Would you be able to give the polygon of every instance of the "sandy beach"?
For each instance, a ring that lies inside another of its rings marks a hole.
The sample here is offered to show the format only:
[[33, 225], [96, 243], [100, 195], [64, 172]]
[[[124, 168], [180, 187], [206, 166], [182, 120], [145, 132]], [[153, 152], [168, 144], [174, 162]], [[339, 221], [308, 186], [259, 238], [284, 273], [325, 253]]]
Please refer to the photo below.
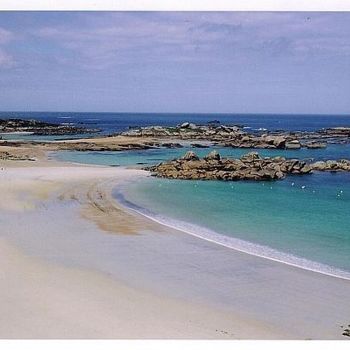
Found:
[[146, 172], [133, 169], [66, 164], [42, 159], [36, 162], [2, 161], [0, 173], [1, 200], [0, 205], [1, 236], [0, 242], [2, 273], [0, 307], [1, 311], [0, 338], [140, 338], [265, 339], [342, 339], [342, 326], [349, 324], [350, 305], [349, 301], [350, 285], [349, 281], [304, 270], [232, 250], [155, 223], [120, 206], [111, 196], [111, 190], [135, 177], [148, 176]]
[[[350, 0], [286, 1], [86, 1], [0, 1], [0, 340], [53, 339], [139, 340], [142, 347], [144, 340], [199, 340], [202, 346], [254, 346], [258, 340], [296, 340], [314, 346], [324, 339], [345, 345], [350, 337]], [[250, 342], [234, 342], [230, 340], [254, 340]]]

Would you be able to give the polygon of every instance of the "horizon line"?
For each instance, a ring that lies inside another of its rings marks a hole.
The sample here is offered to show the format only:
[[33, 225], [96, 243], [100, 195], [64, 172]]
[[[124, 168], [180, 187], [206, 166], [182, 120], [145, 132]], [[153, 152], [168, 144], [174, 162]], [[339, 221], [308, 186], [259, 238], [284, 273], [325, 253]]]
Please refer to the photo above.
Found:
[[350, 112], [344, 113], [299, 113], [277, 112], [148, 112], [126, 111], [79, 111], [51, 110], [53, 111], [45, 110], [1, 110], [0, 113], [81, 113], [79, 114], [87, 113], [110, 114], [166, 114], [179, 115], [183, 114], [187, 115], [194, 114], [220, 115], [287, 115], [304, 116], [308, 115], [317, 116], [325, 116], [329, 115], [338, 116], [345, 116], [350, 117]]

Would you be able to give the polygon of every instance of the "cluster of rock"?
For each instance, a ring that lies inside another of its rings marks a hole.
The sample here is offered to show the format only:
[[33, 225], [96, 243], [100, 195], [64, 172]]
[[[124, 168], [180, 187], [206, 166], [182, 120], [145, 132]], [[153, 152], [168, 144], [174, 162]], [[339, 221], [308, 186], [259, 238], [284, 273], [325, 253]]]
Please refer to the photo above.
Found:
[[350, 127], [335, 127], [331, 128], [326, 128], [319, 131], [320, 134], [329, 136], [342, 137], [350, 137]]
[[207, 180], [228, 180], [232, 181], [239, 180], [275, 180], [284, 178], [288, 174], [307, 174], [311, 173], [312, 169], [306, 162], [295, 159], [287, 159], [283, 157], [264, 158], [259, 156], [257, 152], [251, 152], [238, 159], [221, 158], [220, 154], [215, 151], [210, 152], [207, 156], [201, 159], [193, 151], [188, 151], [184, 157], [166, 162], [153, 166], [144, 169], [151, 171], [154, 176], [176, 179]]
[[[117, 143], [103, 143], [85, 142], [81, 141], [77, 142], [63, 142], [65, 141], [57, 143], [48, 145], [49, 149], [66, 150], [71, 150], [85, 152], [89, 152], [96, 151], [100, 152], [105, 151], [117, 151], [140, 150], [145, 150], [152, 149], [161, 147], [157, 144], [152, 143], [154, 142], [148, 143], [141, 143], [143, 142], [137, 143], [133, 142], [125, 144]], [[47, 145], [46, 143], [42, 143], [43, 145]]]
[[101, 130], [95, 129], [89, 129], [84, 127], [67, 124], [60, 124], [48, 123], [36, 120], [10, 119], [0, 119], [0, 133], [26, 132], [31, 133], [37, 135], [67, 135], [80, 134], [95, 133]]
[[0, 140], [0, 146], [17, 147], [41, 147], [48, 151], [68, 150], [85, 152], [96, 151], [118, 151], [139, 150], [143, 150], [165, 148], [179, 148], [183, 147], [181, 144], [170, 142], [163, 143], [148, 139], [144, 139], [134, 140], [136, 139], [114, 138], [105, 137], [103, 138], [93, 138], [83, 141], [85, 139], [75, 140], [69, 140], [67, 141], [63, 140], [52, 142], [45, 141], [13, 140]]
[[350, 172], [350, 160], [346, 159], [341, 159], [339, 160], [335, 160], [319, 161], [315, 162], [310, 165], [313, 170], [320, 171], [346, 171]]
[[270, 134], [256, 135], [258, 136], [248, 134], [239, 136], [234, 139], [226, 141], [223, 145], [227, 147], [242, 148], [253, 148], [276, 149], [300, 149], [302, 146], [299, 140], [285, 135], [268, 135]]
[[343, 127], [324, 129], [314, 132], [292, 132], [280, 131], [278, 132], [250, 133], [244, 130], [239, 126], [233, 126], [219, 125], [214, 123], [206, 125], [198, 125], [187, 122], [173, 127], [154, 126], [134, 128], [122, 133], [123, 136], [134, 137], [149, 137], [157, 139], [166, 139], [170, 138], [184, 140], [204, 140], [213, 142], [222, 146], [238, 148], [253, 148], [276, 149], [300, 149], [301, 147], [312, 148], [326, 148], [327, 142], [340, 143], [350, 142], [350, 128]]
[[123, 136], [136, 137], [168, 138], [172, 138], [184, 140], [213, 140], [211, 141], [226, 139], [233, 136], [237, 133], [243, 132], [238, 126], [228, 126], [212, 124], [206, 125], [197, 125], [193, 123], [186, 122], [179, 125], [173, 127], [155, 126], [151, 126], [135, 128], [130, 129], [122, 133]]
[[122, 133], [123, 136], [136, 137], [150, 137], [158, 139], [161, 138], [171, 138], [183, 140], [204, 140], [222, 144], [224, 146], [243, 148], [281, 148], [296, 149], [301, 147], [300, 142], [293, 137], [282, 135], [272, 135], [266, 134], [260, 135], [248, 133], [238, 126], [229, 126], [212, 124], [206, 125], [198, 125], [186, 122], [175, 127], [170, 127], [154, 126], [135, 128]]
[[[350, 127], [334, 127], [332, 128], [326, 128], [316, 131], [293, 131], [289, 132], [289, 135], [293, 135], [296, 139], [298, 139], [302, 141], [306, 147], [312, 148], [321, 148], [325, 147], [329, 143], [344, 144], [350, 142]], [[317, 147], [318, 144], [321, 147]], [[316, 145], [316, 147], [311, 146]]]

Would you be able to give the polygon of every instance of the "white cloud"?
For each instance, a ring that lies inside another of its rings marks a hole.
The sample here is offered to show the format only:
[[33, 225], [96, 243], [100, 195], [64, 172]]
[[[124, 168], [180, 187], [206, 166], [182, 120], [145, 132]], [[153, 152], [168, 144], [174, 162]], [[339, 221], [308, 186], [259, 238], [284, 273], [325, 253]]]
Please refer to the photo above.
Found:
[[214, 54], [218, 60], [232, 59], [232, 56], [285, 55], [292, 58], [305, 59], [310, 55], [348, 55], [350, 48], [350, 33], [349, 16], [336, 14], [310, 13], [229, 13], [99, 13], [79, 14], [76, 22], [66, 23], [60, 25], [43, 27], [35, 31], [34, 35], [44, 40], [48, 40], [58, 46], [71, 52], [74, 57], [64, 62], [90, 69], [103, 69], [120, 64], [131, 62], [146, 63], [190, 61], [205, 62]]

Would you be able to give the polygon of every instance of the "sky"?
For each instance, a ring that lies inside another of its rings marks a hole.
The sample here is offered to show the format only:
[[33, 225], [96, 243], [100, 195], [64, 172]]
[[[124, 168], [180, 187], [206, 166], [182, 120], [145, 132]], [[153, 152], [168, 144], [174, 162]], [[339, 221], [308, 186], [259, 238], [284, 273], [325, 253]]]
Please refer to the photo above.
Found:
[[0, 110], [15, 111], [166, 112], [231, 113], [291, 113], [350, 114], [350, 13], [232, 12], [0, 12]]

